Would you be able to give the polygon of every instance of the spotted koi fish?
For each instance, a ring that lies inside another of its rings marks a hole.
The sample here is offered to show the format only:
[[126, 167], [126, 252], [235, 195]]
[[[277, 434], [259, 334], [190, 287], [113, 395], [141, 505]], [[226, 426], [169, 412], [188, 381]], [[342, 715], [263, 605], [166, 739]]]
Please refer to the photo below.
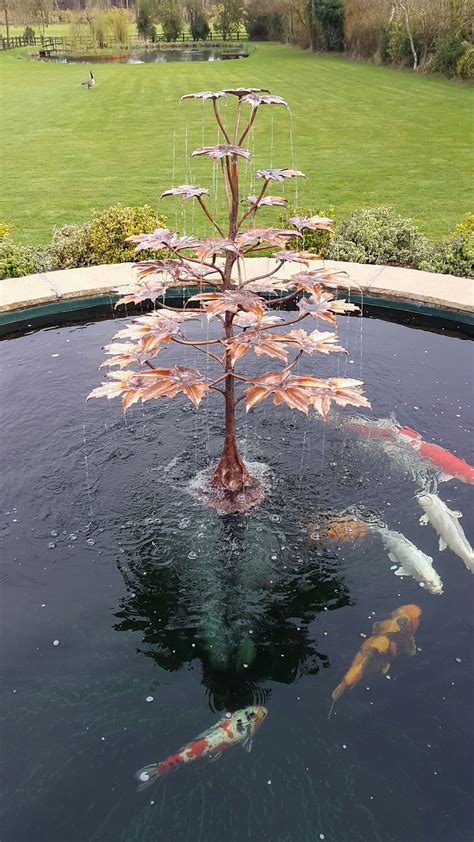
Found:
[[238, 710], [233, 713], [227, 713], [213, 726], [199, 735], [175, 754], [171, 755], [162, 762], [148, 765], [138, 770], [134, 776], [139, 783], [138, 792], [153, 784], [157, 779], [178, 769], [181, 765], [189, 763], [201, 758], [207, 757], [211, 760], [217, 760], [221, 755], [223, 751], [236, 745], [241, 744], [247, 752], [251, 751], [254, 735], [266, 717], [268, 711], [265, 707], [257, 705]]

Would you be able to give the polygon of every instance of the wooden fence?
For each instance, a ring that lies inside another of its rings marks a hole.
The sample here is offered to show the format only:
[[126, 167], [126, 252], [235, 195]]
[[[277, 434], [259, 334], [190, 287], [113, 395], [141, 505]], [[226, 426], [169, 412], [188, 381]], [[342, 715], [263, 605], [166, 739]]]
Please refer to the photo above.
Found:
[[[47, 52], [78, 52], [82, 50], [101, 49], [92, 37], [80, 37], [76, 38], [45, 36], [32, 36], [28, 38], [24, 36], [10, 36], [10, 38], [0, 37], [0, 50], [12, 49], [31, 46]], [[183, 33], [176, 42], [166, 42], [163, 36], [157, 36], [156, 42], [146, 42], [136, 36], [131, 37], [126, 45], [115, 40], [109, 40], [101, 47], [123, 49], [145, 47], [153, 47], [155, 43], [165, 44], [172, 46], [183, 43], [194, 43], [192, 36], [188, 33]], [[248, 41], [248, 36], [245, 30], [234, 32], [228, 39], [223, 40], [220, 32], [210, 32], [206, 42], [226, 44], [238, 41]]]

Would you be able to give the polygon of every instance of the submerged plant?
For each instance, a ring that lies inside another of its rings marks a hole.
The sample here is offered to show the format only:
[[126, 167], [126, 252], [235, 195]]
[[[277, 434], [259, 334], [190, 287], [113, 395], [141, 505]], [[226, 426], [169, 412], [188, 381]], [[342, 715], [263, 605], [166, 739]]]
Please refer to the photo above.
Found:
[[[208, 189], [187, 184], [171, 188], [162, 195], [197, 201], [216, 234], [199, 239], [159, 228], [148, 234], [134, 235], [128, 239], [136, 244], [136, 251], [168, 249], [169, 258], [137, 262], [137, 285], [116, 304], [155, 302], [155, 311], [133, 319], [127, 328], [120, 330], [106, 350], [109, 358], [102, 364], [115, 369], [108, 373], [109, 380], [91, 392], [89, 397], [121, 397], [124, 411], [137, 402], [183, 394], [198, 408], [204, 395], [214, 392], [225, 399], [225, 435], [223, 451], [211, 477], [208, 503], [225, 512], [243, 511], [260, 502], [264, 494], [260, 481], [250, 473], [238, 450], [235, 433], [235, 406], [243, 399], [248, 410], [271, 397], [276, 407], [284, 404], [307, 415], [312, 407], [325, 419], [332, 403], [368, 407], [369, 403], [361, 392], [362, 381], [342, 377], [324, 378], [296, 373], [296, 366], [303, 354], [343, 352], [334, 330], [319, 331], [313, 322], [322, 320], [335, 328], [337, 315], [359, 309], [344, 299], [338, 301], [331, 290], [348, 281], [324, 268], [308, 268], [315, 255], [290, 247], [296, 240], [302, 242], [304, 229], [327, 231], [332, 220], [316, 217], [291, 219], [291, 228], [256, 227], [255, 218], [260, 207], [285, 206], [285, 197], [266, 195], [271, 183], [304, 176], [299, 170], [286, 168], [260, 169], [256, 174], [262, 185], [259, 194], [245, 198], [247, 208], [242, 210], [239, 182], [239, 161], [251, 158], [251, 151], [243, 146], [261, 106], [285, 106], [287, 102], [259, 88], [242, 88], [186, 95], [183, 99], [210, 100], [223, 142], [195, 150], [193, 156], [208, 156], [221, 170], [227, 204], [227, 221], [221, 224], [212, 214], [206, 202]], [[161, 367], [155, 362], [161, 348], [171, 343], [194, 347], [223, 369], [219, 376], [212, 378], [188, 366]], [[251, 377], [236, 372], [236, 364], [248, 353], [277, 360], [282, 367]], [[220, 337], [192, 340], [186, 333], [187, 322], [197, 318], [200, 313], [220, 324]], [[241, 261], [270, 247], [276, 249], [273, 266], [266, 272], [247, 278]], [[169, 307], [166, 303], [167, 292], [194, 285], [199, 291], [189, 299], [194, 309]], [[218, 104], [223, 97], [236, 100], [234, 127], [225, 125]], [[288, 323], [272, 313], [273, 309], [298, 299], [298, 312]], [[277, 277], [285, 264], [295, 264], [292, 278]], [[300, 327], [301, 321], [313, 324], [309, 332]], [[289, 333], [278, 330], [291, 326]], [[246, 107], [251, 108], [244, 123]]]

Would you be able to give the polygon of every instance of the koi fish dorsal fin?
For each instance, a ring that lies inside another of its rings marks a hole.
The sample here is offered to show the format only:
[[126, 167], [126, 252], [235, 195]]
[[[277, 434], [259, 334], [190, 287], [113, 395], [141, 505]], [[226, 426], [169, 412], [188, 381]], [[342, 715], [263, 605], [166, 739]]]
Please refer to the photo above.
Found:
[[388, 663], [382, 668], [382, 671], [384, 675], [387, 674], [390, 668], [390, 662], [386, 662]]

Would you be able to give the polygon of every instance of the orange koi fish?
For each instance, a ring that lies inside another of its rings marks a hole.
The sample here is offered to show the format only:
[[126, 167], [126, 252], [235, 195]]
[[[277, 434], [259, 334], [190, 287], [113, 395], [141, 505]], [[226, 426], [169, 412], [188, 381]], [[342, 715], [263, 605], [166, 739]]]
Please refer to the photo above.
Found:
[[414, 604], [400, 606], [388, 619], [374, 623], [373, 628], [374, 634], [365, 640], [341, 682], [331, 693], [332, 703], [329, 714], [331, 715], [335, 702], [348, 690], [352, 689], [367, 675], [379, 672], [386, 674], [390, 667], [391, 659], [399, 655], [414, 655], [416, 651], [415, 641], [413, 636], [419, 625], [422, 610]]
[[136, 771], [135, 777], [139, 784], [137, 790], [141, 791], [154, 783], [157, 779], [174, 771], [182, 765], [204, 757], [214, 760], [218, 759], [223, 751], [236, 745], [241, 744], [247, 752], [251, 751], [254, 735], [266, 717], [268, 711], [265, 707], [257, 705], [248, 707], [232, 713], [227, 713], [213, 726], [201, 734], [177, 752], [159, 763], [150, 764]]
[[329, 521], [319, 531], [314, 523], [307, 524], [307, 530], [310, 540], [313, 542], [318, 540], [322, 541], [329, 539], [341, 543], [347, 542], [364, 538], [369, 533], [369, 527], [361, 518], [354, 515], [342, 515], [342, 514]]

